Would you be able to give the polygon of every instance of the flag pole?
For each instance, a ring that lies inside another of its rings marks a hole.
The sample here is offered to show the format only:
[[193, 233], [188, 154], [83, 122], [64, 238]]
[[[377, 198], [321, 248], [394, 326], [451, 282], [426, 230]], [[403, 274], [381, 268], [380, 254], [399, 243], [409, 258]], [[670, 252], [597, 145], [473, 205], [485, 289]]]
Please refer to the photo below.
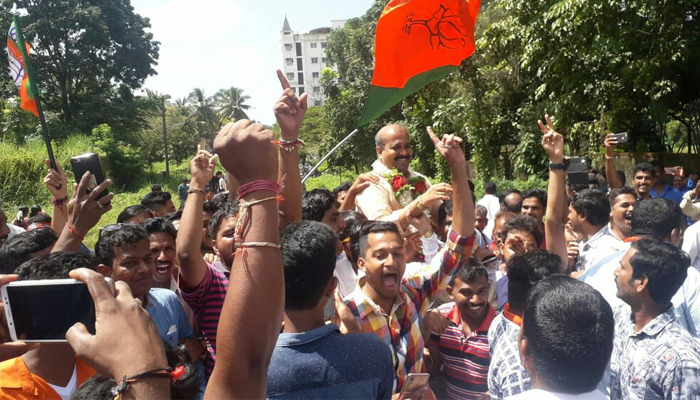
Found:
[[33, 92], [36, 103], [43, 135], [50, 162], [51, 168], [57, 171], [58, 170], [52, 148], [50, 136], [47, 127], [41, 104], [39, 92], [36, 85], [33, 72], [27, 52], [21, 28], [19, 22], [18, 14], [13, 14], [13, 20], [16, 30], [17, 43], [22, 56], [29, 79], [30, 90]]
[[308, 179], [309, 179], [312, 174], [332, 155], [345, 143], [355, 135], [359, 130], [355, 129], [349, 134], [324, 156], [306, 175], [302, 180], [302, 184]]

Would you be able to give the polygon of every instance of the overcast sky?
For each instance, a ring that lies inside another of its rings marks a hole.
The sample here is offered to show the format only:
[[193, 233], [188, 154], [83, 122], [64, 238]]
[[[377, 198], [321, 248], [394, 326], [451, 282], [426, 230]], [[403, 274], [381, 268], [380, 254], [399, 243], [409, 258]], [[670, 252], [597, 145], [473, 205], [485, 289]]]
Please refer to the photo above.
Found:
[[185, 97], [196, 87], [202, 88], [207, 96], [213, 95], [218, 89], [233, 86], [243, 88], [251, 98], [249, 104], [254, 107], [248, 114], [252, 118], [267, 124], [275, 123], [271, 109], [281, 90], [275, 71], [282, 63], [279, 40], [280, 31], [286, 13], [293, 31], [303, 33], [315, 28], [329, 26], [331, 20], [359, 17], [370, 7], [374, 0], [301, 0], [293, 1], [271, 0], [131, 0], [137, 14], [150, 18], [154, 39], [161, 42], [157, 74], [146, 81], [144, 87], [171, 95], [173, 99]]

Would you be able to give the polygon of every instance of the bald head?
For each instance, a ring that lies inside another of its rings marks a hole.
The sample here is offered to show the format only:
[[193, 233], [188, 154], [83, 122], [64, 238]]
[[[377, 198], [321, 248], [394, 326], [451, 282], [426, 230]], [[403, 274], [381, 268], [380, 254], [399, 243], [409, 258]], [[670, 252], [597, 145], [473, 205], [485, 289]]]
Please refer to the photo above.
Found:
[[378, 157], [387, 168], [395, 168], [401, 172], [407, 172], [413, 153], [409, 135], [405, 127], [398, 124], [390, 124], [385, 126], [376, 134], [375, 138], [376, 150]]

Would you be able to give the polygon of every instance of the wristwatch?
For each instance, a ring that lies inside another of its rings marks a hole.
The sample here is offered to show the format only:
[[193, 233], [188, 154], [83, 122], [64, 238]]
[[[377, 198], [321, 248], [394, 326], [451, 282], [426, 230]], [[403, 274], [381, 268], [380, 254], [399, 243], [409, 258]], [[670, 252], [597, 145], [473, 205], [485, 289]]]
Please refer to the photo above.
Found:
[[566, 159], [561, 163], [554, 163], [550, 162], [549, 165], [549, 169], [552, 170], [567, 170], [570, 164], [570, 160]]

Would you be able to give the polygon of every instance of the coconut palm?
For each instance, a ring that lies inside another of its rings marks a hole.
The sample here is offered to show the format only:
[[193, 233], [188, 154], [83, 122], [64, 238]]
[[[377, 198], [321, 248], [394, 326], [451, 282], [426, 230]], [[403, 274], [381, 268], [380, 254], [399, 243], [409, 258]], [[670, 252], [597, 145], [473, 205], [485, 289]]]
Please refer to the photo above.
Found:
[[198, 130], [201, 136], [211, 140], [220, 127], [220, 121], [214, 108], [213, 99], [206, 96], [203, 90], [199, 88], [195, 88], [189, 95], [188, 99], [194, 107], [194, 112], [193, 114], [197, 122]]
[[251, 98], [247, 95], [243, 95], [243, 89], [235, 87], [231, 87], [227, 89], [221, 89], [216, 93], [215, 98], [218, 108], [218, 115], [223, 120], [232, 120], [249, 119], [245, 111], [251, 109], [250, 105], [244, 103]]

